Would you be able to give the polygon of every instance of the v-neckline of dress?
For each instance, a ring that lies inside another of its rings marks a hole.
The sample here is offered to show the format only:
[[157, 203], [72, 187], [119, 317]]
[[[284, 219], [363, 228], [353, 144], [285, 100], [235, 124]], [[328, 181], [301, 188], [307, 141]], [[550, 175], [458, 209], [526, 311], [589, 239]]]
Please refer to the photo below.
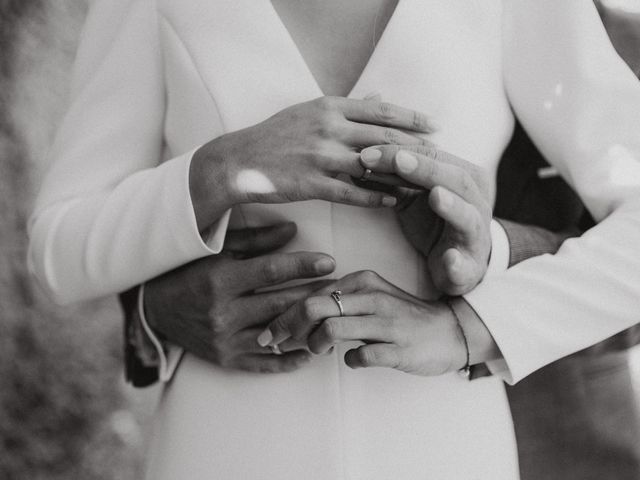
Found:
[[[305, 73], [319, 96], [326, 96], [303, 54], [280, 15], [277, 11], [271, 0], [265, 0], [276, 25], [288, 44], [290, 49], [302, 65]], [[346, 95], [347, 98], [352, 96], [368, 73], [372, 69], [376, 62], [380, 48], [386, 40], [397, 19], [403, 0], [398, 0], [396, 5], [383, 30], [378, 41], [357, 78], [355, 82], [351, 87]]]

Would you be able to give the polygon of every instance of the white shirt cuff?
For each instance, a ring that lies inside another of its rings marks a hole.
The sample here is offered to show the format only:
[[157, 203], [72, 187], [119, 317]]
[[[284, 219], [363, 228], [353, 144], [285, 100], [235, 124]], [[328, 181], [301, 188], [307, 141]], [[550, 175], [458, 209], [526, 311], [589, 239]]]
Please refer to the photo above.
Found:
[[502, 225], [497, 220], [491, 220], [490, 227], [490, 231], [492, 243], [491, 254], [486, 276], [506, 271], [509, 265], [510, 249], [508, 237]]
[[[509, 265], [510, 249], [508, 237], [502, 225], [497, 220], [491, 220], [490, 229], [492, 244], [491, 255], [487, 271], [485, 277], [506, 271]], [[486, 362], [486, 366], [492, 374], [500, 377], [507, 381], [511, 380], [511, 378], [506, 361], [502, 359], [501, 359]], [[471, 306], [466, 294], [464, 297]]]
[[180, 347], [171, 344], [167, 344], [167, 353], [160, 342], [148, 324], [144, 309], [144, 284], [139, 287], [137, 307], [140, 321], [145, 332], [157, 352], [159, 360], [159, 380], [164, 383], [171, 380], [177, 368], [184, 353], [184, 349]]

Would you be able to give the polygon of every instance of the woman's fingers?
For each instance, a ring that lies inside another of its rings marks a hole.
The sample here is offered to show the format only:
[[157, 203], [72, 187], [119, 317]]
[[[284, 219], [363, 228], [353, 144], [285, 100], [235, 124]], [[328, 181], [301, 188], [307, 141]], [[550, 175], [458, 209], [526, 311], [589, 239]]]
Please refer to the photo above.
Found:
[[[388, 173], [398, 175], [409, 183], [424, 189], [429, 189], [438, 184], [446, 187], [473, 203], [473, 198], [469, 198], [464, 194], [469, 190], [478, 191], [484, 200], [490, 198], [492, 189], [490, 180], [485, 170], [471, 163], [445, 151], [439, 149], [432, 145], [382, 145], [363, 149], [360, 154], [360, 161], [363, 167], [371, 169], [374, 173], [381, 174]], [[440, 181], [447, 183], [438, 183]]]
[[371, 345], [364, 345], [355, 349], [350, 350], [346, 353], [344, 358], [347, 365], [352, 368], [384, 367], [391, 368], [397, 368], [401, 367], [401, 359], [398, 347], [392, 344], [373, 344]]
[[373, 145], [424, 145], [427, 141], [419, 136], [410, 134], [393, 128], [370, 125], [351, 123], [348, 129], [345, 133], [345, 141], [350, 145], [361, 148]]
[[356, 122], [391, 127], [421, 133], [430, 133], [435, 131], [435, 127], [425, 114], [414, 110], [408, 109], [386, 102], [382, 102], [377, 99], [361, 100], [338, 97], [334, 99], [338, 108], [339, 108], [347, 119]]
[[383, 318], [373, 315], [366, 316], [355, 316], [333, 317], [325, 319], [317, 329], [309, 336], [308, 343], [309, 350], [315, 354], [323, 354], [327, 352], [336, 344], [351, 341], [392, 342], [395, 340], [395, 331], [388, 318]]
[[316, 291], [308, 298], [295, 304], [282, 314], [276, 317], [259, 337], [258, 341], [262, 346], [279, 344], [290, 337], [297, 339], [306, 339], [310, 332], [326, 318], [337, 316], [341, 313], [338, 304], [331, 295], [333, 291], [340, 291], [344, 315], [366, 315], [374, 313], [382, 314], [387, 305], [394, 303], [390, 300], [394, 298], [419, 303], [419, 299], [390, 283], [372, 271], [359, 271], [348, 275]]
[[331, 294], [310, 297], [296, 304], [273, 321], [258, 339], [259, 345], [276, 345], [291, 337], [297, 340], [306, 339], [311, 332], [326, 318], [343, 315], [347, 316], [364, 315], [375, 313], [376, 306], [367, 295], [343, 295], [340, 300], [343, 308], [342, 313], [337, 302]]
[[378, 173], [395, 173], [394, 162], [397, 152], [404, 150], [432, 157], [437, 156], [440, 160], [448, 163], [452, 163], [449, 158], [451, 156], [445, 152], [439, 152], [435, 145], [425, 139], [422, 145], [413, 144], [407, 145], [403, 145], [381, 144], [363, 149], [360, 153], [360, 160], [363, 166], [372, 170]]
[[369, 208], [392, 207], [396, 205], [397, 201], [395, 197], [382, 192], [361, 188], [349, 183], [344, 182], [340, 180], [329, 178], [324, 178], [315, 185], [313, 197], [337, 203]]

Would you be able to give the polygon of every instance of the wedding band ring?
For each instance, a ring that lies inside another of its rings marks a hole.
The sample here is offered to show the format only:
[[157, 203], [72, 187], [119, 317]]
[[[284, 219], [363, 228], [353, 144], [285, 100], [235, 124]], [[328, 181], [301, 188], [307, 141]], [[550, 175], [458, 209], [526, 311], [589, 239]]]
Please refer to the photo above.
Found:
[[280, 348], [279, 345], [275, 344], [277, 345], [271, 345], [270, 348], [273, 354], [276, 355], [282, 355], [283, 353]]
[[372, 173], [372, 170], [368, 168], [365, 168], [363, 175], [360, 177], [360, 181], [364, 182], [368, 181], [368, 180]]
[[337, 305], [339, 309], [341, 318], [343, 315], [344, 317], [344, 310], [343, 305], [341, 301], [341, 297], [342, 293], [340, 290], [335, 290], [337, 291], [333, 291], [330, 295]]

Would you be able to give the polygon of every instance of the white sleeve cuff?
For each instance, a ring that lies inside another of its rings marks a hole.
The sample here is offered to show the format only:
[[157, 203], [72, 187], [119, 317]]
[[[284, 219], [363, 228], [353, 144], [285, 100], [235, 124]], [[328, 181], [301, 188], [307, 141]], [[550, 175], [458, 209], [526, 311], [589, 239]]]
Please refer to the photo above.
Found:
[[159, 360], [159, 380], [164, 383], [171, 380], [177, 368], [184, 353], [184, 349], [168, 343], [166, 353], [161, 343], [148, 324], [144, 309], [144, 284], [139, 287], [137, 307], [140, 321], [145, 332], [149, 339], [152, 343], [157, 352]]
[[492, 219], [490, 225], [490, 230], [492, 243], [491, 254], [487, 271], [486, 276], [506, 271], [509, 265], [510, 251], [509, 241], [506, 233], [501, 224], [497, 221]]

